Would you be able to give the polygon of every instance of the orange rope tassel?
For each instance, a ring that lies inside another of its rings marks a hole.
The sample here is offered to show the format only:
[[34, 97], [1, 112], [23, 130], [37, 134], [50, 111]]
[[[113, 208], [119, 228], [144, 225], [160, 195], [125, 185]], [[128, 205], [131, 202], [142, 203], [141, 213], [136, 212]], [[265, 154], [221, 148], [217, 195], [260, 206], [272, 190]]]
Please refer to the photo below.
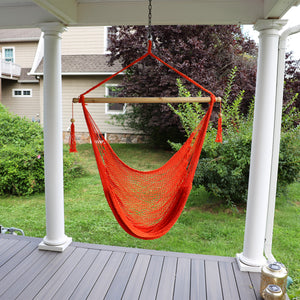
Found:
[[71, 128], [70, 132], [69, 145], [70, 147], [69, 152], [72, 153], [77, 152], [76, 145], [75, 128], [75, 124], [74, 126], [75, 119], [73, 117], [73, 103], [72, 105], [72, 117], [70, 121], [71, 121]]
[[76, 145], [75, 131], [75, 127], [74, 122], [72, 122], [71, 127], [70, 137], [69, 141], [70, 149], [69, 151], [70, 153], [77, 152]]
[[221, 106], [221, 102], [220, 105], [220, 111], [219, 115], [218, 124], [217, 135], [215, 141], [216, 142], [222, 143], [222, 119]]
[[217, 135], [215, 141], [216, 142], [222, 143], [222, 115], [220, 112], [219, 116], [218, 123]]

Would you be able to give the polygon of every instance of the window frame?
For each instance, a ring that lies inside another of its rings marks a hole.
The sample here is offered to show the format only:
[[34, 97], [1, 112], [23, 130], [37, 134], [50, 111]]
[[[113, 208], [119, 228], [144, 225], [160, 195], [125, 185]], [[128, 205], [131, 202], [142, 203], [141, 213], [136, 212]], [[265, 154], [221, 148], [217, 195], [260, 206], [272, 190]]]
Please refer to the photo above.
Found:
[[[122, 112], [121, 110], [110, 110], [109, 108], [109, 104], [111, 103], [105, 103], [105, 114], [111, 114], [109, 115], [118, 114], [124, 114], [126, 111], [126, 103], [121, 103], [123, 104], [123, 108]], [[105, 87], [105, 97], [109, 97], [109, 88], [111, 87], [115, 87], [120, 86], [117, 84], [106, 84]]]
[[[12, 47], [2, 47], [2, 60], [3, 60], [7, 62], [15, 63], [15, 47], [11, 46]], [[11, 59], [13, 60], [7, 60], [7, 57], [5, 55], [5, 50], [10, 50], [8, 49], [12, 49], [12, 52], [13, 54]]]
[[[27, 97], [32, 97], [32, 89], [12, 89], [12, 97], [15, 97], [13, 98], [18, 97], [16, 98], [24, 97], [29, 98]], [[21, 95], [16, 95], [15, 93], [16, 91], [20, 91], [21, 93]], [[29, 95], [24, 94], [25, 92], [29, 92]]]
[[108, 49], [108, 36], [109, 30], [108, 28], [114, 27], [112, 26], [105, 26], [104, 29], [104, 52], [107, 54], [111, 53]]

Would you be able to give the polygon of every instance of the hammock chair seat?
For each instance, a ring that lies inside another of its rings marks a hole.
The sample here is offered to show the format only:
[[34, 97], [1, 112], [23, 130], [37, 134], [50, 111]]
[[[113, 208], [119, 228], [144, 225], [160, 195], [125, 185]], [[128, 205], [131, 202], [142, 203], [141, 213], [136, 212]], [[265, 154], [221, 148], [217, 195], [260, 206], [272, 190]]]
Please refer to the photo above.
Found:
[[[144, 55], [129, 65], [93, 87], [79, 96], [79, 101], [82, 105], [85, 118], [90, 135], [97, 164], [105, 195], [115, 217], [123, 229], [132, 236], [143, 239], [156, 239], [167, 233], [178, 219], [184, 207], [191, 190], [194, 175], [198, 162], [214, 104], [216, 101], [214, 94], [204, 88], [200, 85], [153, 54], [151, 50], [151, 41], [149, 41], [148, 52]], [[155, 170], [145, 172], [136, 170], [130, 167], [120, 160], [100, 131], [88, 110], [85, 101], [85, 95], [114, 77], [128, 68], [144, 59], [146, 56], [151, 56], [203, 90], [210, 95], [210, 103], [206, 113], [196, 128], [183, 145], [171, 158], [166, 164]], [[72, 141], [76, 141], [73, 135]]]

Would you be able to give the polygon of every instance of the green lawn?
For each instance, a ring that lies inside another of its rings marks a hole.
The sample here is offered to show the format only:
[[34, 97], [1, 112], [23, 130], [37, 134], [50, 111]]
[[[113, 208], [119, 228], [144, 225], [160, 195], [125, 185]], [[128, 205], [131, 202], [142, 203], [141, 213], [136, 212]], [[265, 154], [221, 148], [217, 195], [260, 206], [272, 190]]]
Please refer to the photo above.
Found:
[[[168, 234], [159, 239], [151, 241], [146, 241], [133, 238], [124, 232], [115, 220], [111, 211], [104, 197], [91, 145], [78, 145], [77, 160], [82, 163], [86, 171], [86, 175], [76, 179], [72, 185], [65, 192], [65, 214], [66, 234], [72, 237], [74, 241], [164, 250], [227, 256], [234, 256], [243, 250], [243, 245], [245, 218], [245, 207], [226, 207], [210, 197], [203, 189], [193, 190], [189, 198], [185, 209], [178, 221]], [[289, 275], [293, 278], [294, 282], [289, 291], [290, 298], [300, 296], [300, 185], [300, 181], [289, 186], [287, 192], [279, 196], [277, 201], [274, 232], [273, 251], [274, 256], [288, 267]], [[23, 229], [26, 235], [30, 236], [41, 237], [45, 236], [45, 216], [44, 195], [40, 194], [30, 197], [0, 197], [0, 224], [6, 227], [14, 226]], [[171, 152], [151, 149], [146, 145], [113, 145], [116, 151], [122, 159], [135, 168], [146, 170], [158, 167], [164, 163], [172, 154]]]

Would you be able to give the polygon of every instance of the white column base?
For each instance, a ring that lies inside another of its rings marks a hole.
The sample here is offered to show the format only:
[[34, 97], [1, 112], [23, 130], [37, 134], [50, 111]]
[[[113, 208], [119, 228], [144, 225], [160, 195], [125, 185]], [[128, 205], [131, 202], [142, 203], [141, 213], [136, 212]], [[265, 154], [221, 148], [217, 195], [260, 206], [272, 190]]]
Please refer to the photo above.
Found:
[[71, 244], [72, 240], [72, 238], [70, 237], [66, 237], [66, 239], [64, 243], [59, 245], [49, 245], [47, 244], [43, 241], [39, 244], [38, 249], [41, 250], [51, 251], [58, 252], [62, 252]]
[[260, 261], [251, 261], [243, 256], [243, 253], [238, 253], [237, 255], [236, 253], [236, 258], [240, 271], [245, 272], [261, 272], [261, 267], [267, 263], [267, 261], [264, 257], [264, 259]]

